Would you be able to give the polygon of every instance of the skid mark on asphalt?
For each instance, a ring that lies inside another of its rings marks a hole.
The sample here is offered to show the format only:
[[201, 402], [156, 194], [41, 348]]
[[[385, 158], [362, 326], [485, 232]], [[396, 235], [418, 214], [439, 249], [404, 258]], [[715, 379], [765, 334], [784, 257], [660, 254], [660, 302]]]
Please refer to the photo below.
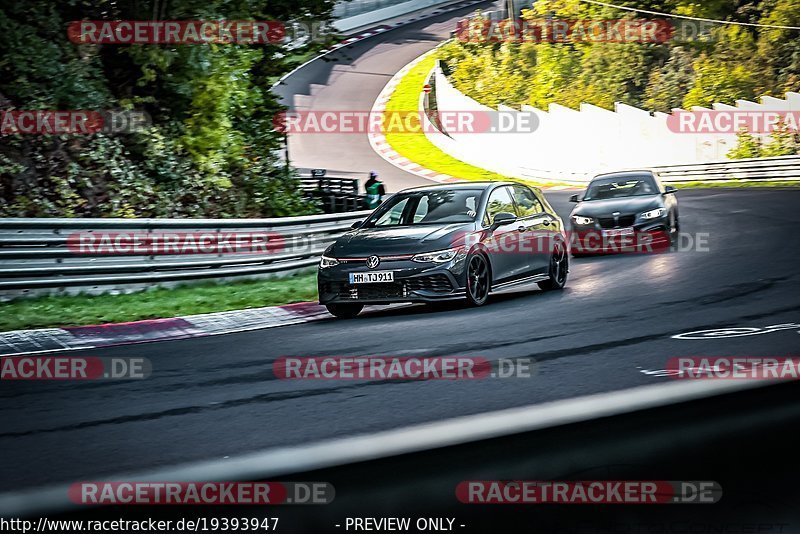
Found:
[[219, 402], [204, 406], [191, 406], [134, 415], [122, 416], [48, 428], [11, 432], [0, 433], [0, 439], [9, 438], [16, 438], [48, 433], [73, 431], [103, 426], [152, 421], [168, 417], [191, 415], [254, 404], [305, 398], [319, 396], [367, 387], [382, 386], [388, 384], [407, 383], [411, 382], [418, 383], [427, 380], [383, 380], [344, 385], [334, 387], [259, 394], [255, 396]]
[[764, 278], [733, 285], [729, 285], [717, 291], [698, 296], [694, 296], [689, 299], [663, 302], [662, 305], [690, 304], [694, 305], [698, 304], [703, 305], [716, 304], [749, 296], [767, 290], [774, 288], [778, 283], [793, 280], [796, 276], [786, 276], [784, 277]]

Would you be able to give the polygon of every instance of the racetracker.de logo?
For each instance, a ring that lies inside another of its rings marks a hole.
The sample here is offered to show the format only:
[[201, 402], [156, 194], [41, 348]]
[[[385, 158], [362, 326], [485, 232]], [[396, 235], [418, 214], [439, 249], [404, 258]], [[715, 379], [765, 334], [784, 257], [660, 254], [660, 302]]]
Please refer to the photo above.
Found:
[[100, 133], [130, 133], [141, 131], [152, 124], [151, 118], [146, 112], [140, 111], [108, 110], [99, 111], [87, 110], [0, 110], [0, 135], [28, 134], [49, 135], [74, 134], [79, 135], [90, 135]]
[[328, 482], [175, 482], [153, 481], [86, 481], [72, 484], [68, 490], [68, 498], [76, 504], [95, 505], [264, 505], [286, 504], [309, 505], [329, 504], [335, 497], [335, 488]]
[[76, 232], [67, 237], [67, 247], [72, 253], [80, 255], [118, 255], [122, 254], [139, 255], [219, 254], [239, 253], [256, 254], [274, 254], [286, 249], [286, 241], [281, 234], [274, 232], [230, 232], [199, 231], [191, 232]]
[[280, 112], [273, 117], [273, 126], [276, 131], [291, 134], [338, 134], [389, 133], [408, 134], [444, 132], [450, 134], [512, 133], [530, 133], [536, 130], [539, 124], [539, 119], [534, 112], [502, 111], [440, 111], [428, 113], [417, 111], [386, 111], [382, 112], [349, 110], [332, 110], [330, 111], [296, 111]]
[[713, 504], [722, 497], [722, 489], [718, 483], [711, 481], [610, 481], [606, 480], [584, 481], [497, 481], [465, 481], [458, 484], [455, 493], [460, 502], [468, 504]]
[[152, 365], [149, 359], [139, 357], [111, 358], [97, 357], [55, 356], [10, 356], [0, 359], [0, 380], [53, 380], [60, 381], [83, 380], [97, 380], [144, 379], [150, 377], [152, 370]]
[[748, 379], [777, 380], [796, 380], [800, 378], [800, 357], [678, 357], [669, 359], [667, 367], [668, 376], [677, 379], [721, 379], [744, 380]]
[[486, 42], [572, 43], [664, 43], [672, 39], [675, 29], [669, 21], [662, 19], [589, 19], [578, 20], [536, 19], [496, 20], [476, 18], [462, 20], [457, 23], [455, 35], [458, 40], [471, 43]]
[[284, 40], [286, 33], [284, 23], [276, 21], [245, 21], [206, 20], [170, 21], [127, 20], [111, 21], [93, 21], [83, 20], [70, 22], [67, 32], [69, 40], [76, 44], [119, 44], [123, 45], [144, 44], [262, 44], [279, 43]]
[[466, 380], [492, 378], [530, 378], [535, 370], [535, 361], [531, 358], [500, 359], [490, 361], [484, 358], [472, 357], [429, 357], [342, 356], [338, 357], [286, 357], [278, 358], [273, 365], [273, 373], [277, 378], [287, 380], [301, 379], [314, 380]]
[[800, 133], [800, 110], [780, 110], [764, 111], [742, 110], [698, 110], [696, 111], [677, 111], [667, 117], [667, 127], [672, 133], [693, 134], [735, 134], [743, 130], [752, 133], [770, 133], [780, 128]]

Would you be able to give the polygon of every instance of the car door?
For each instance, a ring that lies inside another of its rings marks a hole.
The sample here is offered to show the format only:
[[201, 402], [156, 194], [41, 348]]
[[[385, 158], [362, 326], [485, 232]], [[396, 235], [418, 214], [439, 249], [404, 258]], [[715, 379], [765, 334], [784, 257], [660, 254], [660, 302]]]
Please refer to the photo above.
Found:
[[544, 272], [548, 267], [553, 234], [557, 229], [554, 219], [545, 209], [543, 204], [532, 190], [525, 186], [517, 184], [513, 186], [513, 195], [519, 219], [518, 229], [521, 241], [520, 248], [520, 258], [524, 265], [526, 275]]
[[494, 282], [504, 282], [521, 276], [526, 271], [526, 261], [523, 254], [519, 254], [519, 238], [521, 225], [519, 221], [492, 229], [492, 222], [496, 214], [502, 212], [510, 213], [516, 216], [517, 212], [513, 197], [513, 191], [511, 186], [501, 186], [493, 190], [488, 197], [483, 223], [487, 231], [484, 243], [490, 251], [490, 261]]

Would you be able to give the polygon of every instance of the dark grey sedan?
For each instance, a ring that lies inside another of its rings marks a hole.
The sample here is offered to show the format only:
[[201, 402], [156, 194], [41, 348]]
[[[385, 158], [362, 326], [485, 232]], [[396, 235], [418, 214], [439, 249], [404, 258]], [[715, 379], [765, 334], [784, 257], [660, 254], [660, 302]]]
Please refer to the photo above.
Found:
[[599, 175], [592, 179], [583, 195], [573, 195], [570, 201], [578, 203], [569, 216], [570, 248], [574, 256], [619, 251], [649, 251], [661, 249], [675, 242], [680, 228], [678, 202], [675, 196], [676, 188], [663, 185], [652, 171], [628, 171]]

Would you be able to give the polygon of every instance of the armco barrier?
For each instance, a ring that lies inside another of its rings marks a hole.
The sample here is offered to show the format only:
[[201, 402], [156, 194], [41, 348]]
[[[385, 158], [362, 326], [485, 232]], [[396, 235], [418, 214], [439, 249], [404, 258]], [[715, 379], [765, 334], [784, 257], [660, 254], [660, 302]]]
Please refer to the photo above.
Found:
[[[642, 166], [656, 172], [664, 183], [708, 182], [741, 181], [800, 181], [800, 156], [778, 156], [780, 157], [745, 159], [739, 160], [676, 165]], [[537, 180], [565, 182], [584, 186], [596, 173], [580, 173], [564, 171], [523, 168], [520, 174], [525, 178]], [[608, 169], [607, 172], [626, 169]]]
[[[321, 252], [337, 237], [349, 229], [353, 222], [365, 218], [369, 210], [349, 213], [264, 219], [83, 219], [61, 218], [0, 218], [0, 298], [7, 299], [29, 294], [68, 292], [100, 293], [116, 290], [133, 290], [154, 285], [205, 279], [265, 276], [274, 273], [287, 273], [315, 265]], [[223, 250], [208, 253], [178, 254], [155, 253], [146, 255], [133, 252], [122, 254], [82, 250], [67, 245], [71, 234], [101, 232], [148, 234], [176, 232], [198, 232], [204, 235], [240, 232], [264, 232], [279, 238], [280, 247], [264, 253], [227, 252]]]
[[754, 180], [763, 181], [793, 181], [800, 180], [800, 155], [796, 156], [784, 156], [768, 158], [746, 159], [730, 161], [683, 165], [658, 166], [654, 168], [665, 182], [676, 183], [696, 181]]

